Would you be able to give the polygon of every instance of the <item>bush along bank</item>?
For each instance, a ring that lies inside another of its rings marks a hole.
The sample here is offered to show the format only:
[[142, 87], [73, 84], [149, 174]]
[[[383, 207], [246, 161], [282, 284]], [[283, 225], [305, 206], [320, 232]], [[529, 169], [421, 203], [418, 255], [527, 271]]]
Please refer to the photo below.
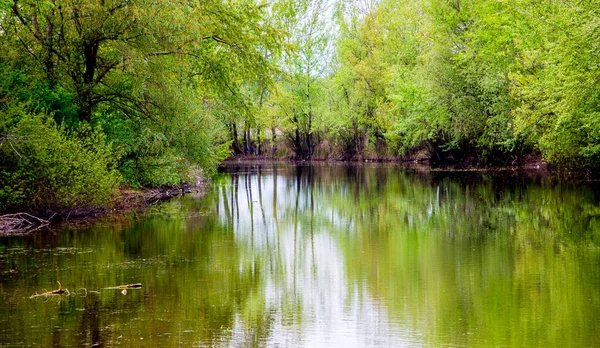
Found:
[[[69, 129], [63, 125], [58, 125], [53, 118], [45, 114], [31, 112], [27, 105], [15, 104], [4, 108], [0, 125], [0, 232], [9, 233], [31, 231], [48, 226], [50, 222], [103, 215], [108, 212], [121, 211], [147, 206], [182, 194], [203, 191], [206, 183], [198, 166], [191, 166], [184, 170], [170, 172], [168, 178], [148, 174], [146, 169], [139, 167], [137, 173], [128, 168], [120, 158], [114, 143], [108, 141], [106, 135], [100, 127], [92, 127], [88, 124], [83, 123]], [[154, 179], [140, 184], [140, 177], [150, 177]]]

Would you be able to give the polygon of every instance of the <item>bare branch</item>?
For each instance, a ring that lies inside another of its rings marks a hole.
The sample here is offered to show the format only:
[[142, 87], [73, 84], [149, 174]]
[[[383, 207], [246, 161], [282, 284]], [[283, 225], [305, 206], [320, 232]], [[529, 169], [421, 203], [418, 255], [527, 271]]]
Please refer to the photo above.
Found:
[[18, 233], [29, 232], [37, 230], [47, 226], [50, 224], [50, 219], [46, 220], [32, 215], [24, 212], [19, 212], [21, 213], [7, 214], [0, 216], [0, 230], [4, 233]]

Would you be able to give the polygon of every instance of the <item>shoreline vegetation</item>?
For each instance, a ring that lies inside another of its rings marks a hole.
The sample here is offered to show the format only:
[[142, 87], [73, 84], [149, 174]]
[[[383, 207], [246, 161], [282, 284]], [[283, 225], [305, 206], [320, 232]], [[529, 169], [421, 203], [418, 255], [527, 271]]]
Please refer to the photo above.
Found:
[[44, 210], [23, 212], [17, 211], [0, 213], [0, 235], [25, 234], [49, 228], [57, 224], [70, 224], [83, 225], [97, 221], [101, 218], [119, 216], [137, 210], [144, 210], [153, 205], [184, 195], [192, 194], [200, 196], [205, 193], [207, 181], [199, 178], [195, 183], [184, 183], [180, 185], [155, 188], [144, 188], [135, 190], [128, 188], [119, 188], [115, 194], [115, 198], [107, 204], [80, 208], [67, 208], [49, 207]]
[[120, 199], [126, 204], [175, 189], [199, 176], [210, 179], [221, 162], [232, 156], [308, 161], [384, 161], [454, 166], [459, 169], [540, 166], [561, 177], [594, 180], [600, 172], [600, 16], [594, 2], [516, 1], [417, 0], [409, 1], [288, 0], [174, 1], [142, 2], [130, 1], [0, 0], [0, 212], [32, 214], [6, 217], [6, 226], [38, 226], [44, 225], [48, 219], [110, 209]]
[[[208, 180], [197, 176], [195, 182], [186, 182], [179, 185], [170, 185], [161, 187], [133, 189], [124, 187], [117, 189], [113, 199], [104, 205], [74, 208], [47, 207], [42, 210], [36, 210], [0, 212], [0, 235], [21, 234], [26, 234], [52, 227], [56, 224], [67, 223], [86, 224], [108, 216], [118, 216], [136, 210], [144, 210], [153, 205], [181, 196], [191, 194], [201, 196], [206, 192]], [[240, 164], [283, 163], [320, 165], [359, 165], [363, 164], [388, 165], [396, 166], [408, 169], [432, 172], [440, 171], [449, 172], [472, 172], [483, 171], [487, 172], [508, 171], [533, 171], [544, 176], [552, 176], [547, 165], [535, 162], [517, 166], [474, 166], [458, 163], [446, 163], [433, 166], [427, 160], [402, 159], [380, 159], [346, 160], [327, 158], [316, 158], [309, 161], [297, 160], [293, 158], [284, 158], [276, 159], [271, 157], [249, 156], [232, 156], [224, 160], [221, 164], [225, 166]]]

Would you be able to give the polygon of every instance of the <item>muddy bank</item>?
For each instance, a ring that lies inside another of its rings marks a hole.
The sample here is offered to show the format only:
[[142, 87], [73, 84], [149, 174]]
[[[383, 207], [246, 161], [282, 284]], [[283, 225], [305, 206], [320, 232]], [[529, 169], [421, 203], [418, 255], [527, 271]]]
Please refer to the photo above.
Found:
[[449, 156], [438, 158], [427, 151], [415, 151], [404, 156], [359, 156], [329, 155], [323, 156], [315, 155], [310, 160], [296, 159], [293, 155], [283, 156], [259, 155], [247, 155], [241, 154], [233, 155], [226, 159], [225, 162], [242, 162], [273, 161], [294, 163], [299, 162], [359, 163], [363, 162], [368, 163], [391, 163], [400, 165], [411, 166], [416, 164], [433, 168], [481, 169], [506, 168], [532, 168], [551, 169], [551, 166], [545, 162], [539, 153], [527, 155], [521, 158], [508, 161], [485, 162], [472, 156], [466, 156], [462, 158], [456, 158]]
[[0, 213], [0, 234], [20, 234], [46, 230], [58, 224], [65, 223], [80, 225], [92, 224], [99, 219], [109, 216], [117, 217], [135, 210], [142, 210], [153, 205], [182, 195], [191, 194], [201, 196], [206, 192], [207, 180], [198, 178], [195, 183], [185, 183], [174, 186], [170, 185], [156, 188], [144, 188], [137, 190], [126, 188], [118, 189], [114, 199], [109, 205], [70, 209], [60, 208], [46, 208], [42, 210], [18, 211]]
[[281, 158], [269, 156], [254, 156], [236, 155], [228, 158], [221, 164], [229, 166], [239, 164], [279, 163], [317, 165], [337, 165], [360, 164], [370, 164], [382, 166], [391, 166], [426, 172], [511, 172], [522, 173], [529, 176], [548, 178], [555, 182], [564, 182], [575, 183], [600, 181], [600, 170], [573, 168], [560, 168], [547, 163], [539, 156], [528, 156], [523, 158], [518, 162], [514, 162], [508, 165], [479, 164], [472, 159], [466, 159], [462, 161], [433, 161], [429, 159], [399, 158], [380, 158], [345, 160], [338, 158], [316, 158], [309, 160], [299, 160], [289, 157]]
[[506, 165], [480, 164], [472, 158], [468, 158], [460, 160], [435, 161], [428, 157], [396, 157], [374, 158], [360, 158], [346, 159], [342, 157], [338, 158], [328, 157], [329, 158], [317, 157], [310, 160], [298, 160], [291, 157], [287, 157], [281, 158], [277, 157], [265, 156], [236, 155], [228, 158], [222, 164], [229, 165], [237, 163], [265, 163], [276, 162], [283, 163], [344, 164], [373, 163], [431, 171], [491, 171], [510, 170], [539, 171], [546, 172], [550, 175], [555, 172], [554, 168], [548, 164], [539, 157], [532, 156], [524, 158], [523, 160]]

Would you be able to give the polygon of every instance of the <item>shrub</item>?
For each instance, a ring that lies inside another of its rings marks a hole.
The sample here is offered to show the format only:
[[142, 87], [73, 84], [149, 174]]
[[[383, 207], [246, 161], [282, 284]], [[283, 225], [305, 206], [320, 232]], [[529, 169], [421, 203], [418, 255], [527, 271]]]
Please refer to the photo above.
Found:
[[0, 125], [0, 211], [17, 207], [39, 208], [44, 207], [59, 207], [63, 208], [86, 207], [108, 203], [120, 181], [114, 156], [101, 130], [84, 124], [74, 131], [68, 131], [57, 125], [51, 117], [41, 114], [30, 114], [22, 104], [1, 111], [4, 120], [9, 120]]

